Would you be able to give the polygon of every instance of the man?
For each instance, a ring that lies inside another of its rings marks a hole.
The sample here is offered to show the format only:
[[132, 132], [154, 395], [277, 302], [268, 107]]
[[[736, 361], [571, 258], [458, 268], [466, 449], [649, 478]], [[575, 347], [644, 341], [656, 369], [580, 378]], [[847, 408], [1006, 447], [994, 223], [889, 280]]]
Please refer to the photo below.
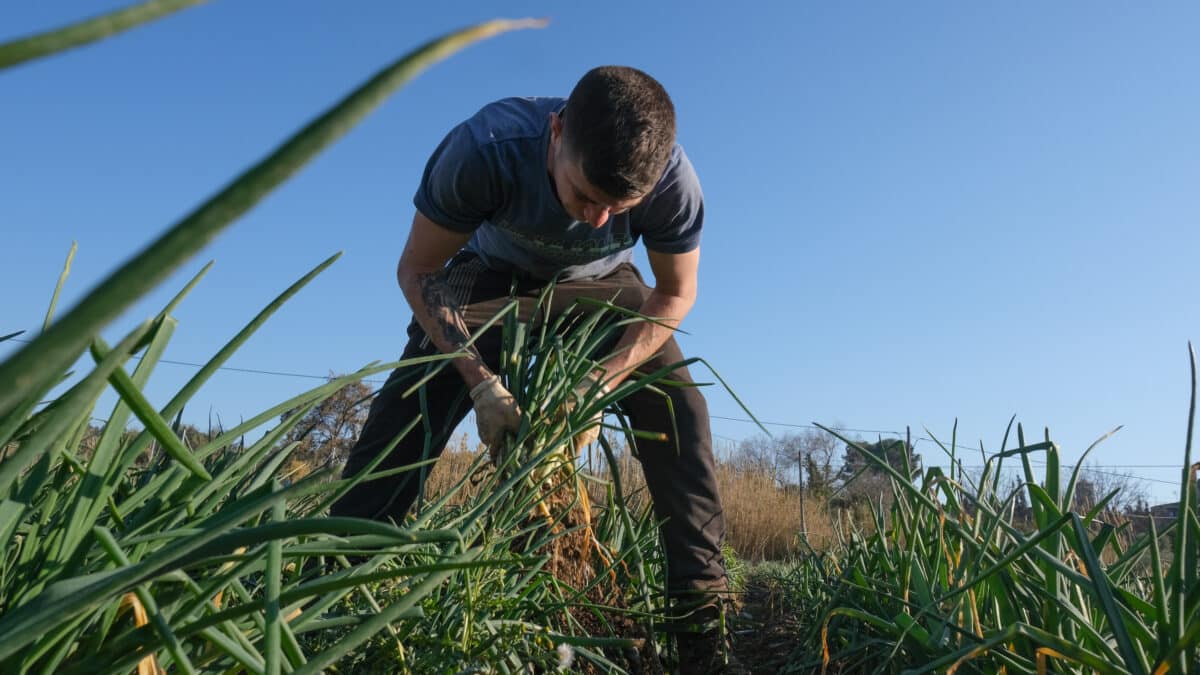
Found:
[[[488, 105], [450, 132], [430, 157], [414, 200], [417, 212], [397, 270], [398, 282], [414, 314], [403, 359], [461, 350], [473, 329], [493, 316], [514, 291], [525, 302], [535, 298], [550, 280], [557, 280], [551, 311], [560, 312], [580, 296], [606, 300], [660, 319], [666, 327], [643, 321], [627, 328], [593, 377], [610, 391], [638, 367], [651, 371], [684, 360], [670, 330], [685, 318], [696, 298], [703, 199], [698, 179], [675, 137], [674, 107], [661, 84], [641, 71], [626, 67], [599, 67], [585, 74], [568, 98], [505, 99]], [[652, 392], [631, 395], [620, 403], [635, 428], [662, 432], [667, 441], [636, 441], [657, 516], [666, 520], [661, 530], [668, 561], [668, 591], [677, 610], [691, 613], [692, 622], [715, 619], [720, 595], [727, 589], [723, 558], [724, 518], [715, 480], [707, 406], [697, 387], [668, 388], [672, 406]], [[498, 330], [491, 330], [426, 385], [428, 446], [423, 433], [409, 433], [379, 467], [398, 468], [438, 454], [456, 426], [473, 406], [481, 440], [495, 451], [519, 427], [522, 413], [496, 374], [500, 354]], [[372, 461], [422, 409], [417, 397], [402, 394], [425, 368], [396, 369], [371, 407], [369, 418], [342, 474], [353, 477]], [[420, 493], [423, 476], [416, 471], [360, 484], [332, 507], [335, 514], [401, 521]], [[711, 672], [719, 657], [719, 631], [679, 637], [680, 653], [695, 661], [690, 672]], [[632, 263], [632, 246], [643, 240], [657, 285], [649, 289]], [[674, 379], [692, 381], [686, 369], [677, 370]]]

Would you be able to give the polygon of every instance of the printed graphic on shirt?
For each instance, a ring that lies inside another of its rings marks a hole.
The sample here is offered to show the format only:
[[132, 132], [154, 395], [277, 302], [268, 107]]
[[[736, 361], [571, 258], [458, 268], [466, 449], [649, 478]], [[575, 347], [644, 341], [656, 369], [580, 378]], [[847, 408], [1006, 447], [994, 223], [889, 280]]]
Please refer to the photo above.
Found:
[[[629, 233], [628, 226], [611, 228], [606, 232], [597, 232], [586, 223], [574, 223], [565, 237], [562, 233], [545, 232], [513, 226], [501, 220], [494, 225], [507, 236], [511, 242], [548, 263], [564, 267], [590, 263], [633, 247], [635, 242]], [[571, 237], [571, 229], [587, 230], [585, 238]]]

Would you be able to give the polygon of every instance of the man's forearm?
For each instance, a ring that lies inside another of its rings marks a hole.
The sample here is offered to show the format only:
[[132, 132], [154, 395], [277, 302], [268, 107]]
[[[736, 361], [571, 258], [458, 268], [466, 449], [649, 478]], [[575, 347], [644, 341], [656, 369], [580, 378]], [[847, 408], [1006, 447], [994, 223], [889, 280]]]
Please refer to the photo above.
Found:
[[466, 348], [467, 355], [454, 360], [453, 364], [469, 389], [491, 376], [491, 372], [484, 363], [478, 351], [472, 346], [466, 346], [471, 336], [461, 310], [446, 280], [446, 270], [439, 269], [435, 271], [400, 274], [398, 279], [402, 290], [417, 320], [435, 346], [443, 353], [453, 353]]
[[632, 324], [627, 328], [614, 349], [614, 353], [600, 365], [604, 371], [603, 381], [611, 389], [628, 377], [637, 367], [660, 351], [662, 347], [673, 334], [674, 330], [688, 313], [693, 305], [693, 299], [653, 291], [640, 308], [640, 313], [656, 319], [664, 325], [645, 321]]

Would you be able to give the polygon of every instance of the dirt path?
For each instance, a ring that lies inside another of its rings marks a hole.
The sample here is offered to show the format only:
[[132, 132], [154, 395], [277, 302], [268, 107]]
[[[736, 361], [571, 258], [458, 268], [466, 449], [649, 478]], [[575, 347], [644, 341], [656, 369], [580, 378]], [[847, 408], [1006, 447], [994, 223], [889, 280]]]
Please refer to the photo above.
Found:
[[747, 583], [742, 599], [742, 605], [731, 623], [733, 634], [733, 653], [747, 670], [755, 675], [779, 673], [785, 669], [789, 656], [795, 648], [795, 636], [799, 628], [792, 624], [790, 615], [783, 610], [777, 593], [760, 581], [751, 579]]

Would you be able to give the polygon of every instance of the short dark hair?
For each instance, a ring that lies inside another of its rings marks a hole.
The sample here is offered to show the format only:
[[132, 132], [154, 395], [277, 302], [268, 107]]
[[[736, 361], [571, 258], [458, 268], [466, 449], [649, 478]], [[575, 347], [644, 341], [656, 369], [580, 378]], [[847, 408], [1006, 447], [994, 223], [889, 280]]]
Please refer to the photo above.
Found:
[[585, 178], [598, 189], [614, 199], [629, 199], [649, 192], [662, 176], [675, 142], [675, 119], [674, 106], [662, 85], [648, 74], [634, 68], [622, 66], [603, 66], [592, 69], [583, 76], [569, 96], [564, 113], [564, 137], [570, 148], [580, 158]]

